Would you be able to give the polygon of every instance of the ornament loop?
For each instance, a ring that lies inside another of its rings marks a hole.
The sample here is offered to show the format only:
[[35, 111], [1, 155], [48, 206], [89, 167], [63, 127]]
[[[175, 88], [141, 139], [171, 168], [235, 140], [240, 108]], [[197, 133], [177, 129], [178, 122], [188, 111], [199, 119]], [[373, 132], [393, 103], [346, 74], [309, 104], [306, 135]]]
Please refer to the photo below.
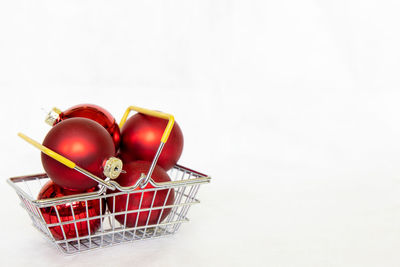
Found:
[[103, 174], [111, 179], [115, 179], [119, 176], [122, 171], [123, 164], [121, 160], [117, 158], [113, 157], [112, 157], [108, 159], [105, 164]]
[[52, 126], [56, 123], [59, 118], [59, 116], [62, 112], [58, 108], [54, 107], [47, 115], [45, 119], [45, 122], [51, 126]]

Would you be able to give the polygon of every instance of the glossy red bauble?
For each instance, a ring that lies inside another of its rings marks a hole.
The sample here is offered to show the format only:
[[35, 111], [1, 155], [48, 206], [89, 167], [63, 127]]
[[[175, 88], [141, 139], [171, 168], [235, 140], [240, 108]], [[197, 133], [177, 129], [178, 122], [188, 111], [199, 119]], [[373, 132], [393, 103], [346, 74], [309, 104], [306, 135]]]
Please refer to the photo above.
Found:
[[[74, 162], [79, 166], [101, 178], [105, 178], [103, 172], [103, 168], [106, 160], [115, 155], [115, 149], [113, 141], [111, 137], [105, 129], [98, 123], [86, 118], [73, 118], [63, 121], [55, 125], [48, 133], [43, 141], [43, 145], [49, 148]], [[97, 182], [93, 180], [73, 169], [67, 167], [43, 153], [41, 156], [43, 166], [49, 177], [59, 186], [72, 190], [79, 190], [81, 191], [89, 189], [97, 185]]]
[[[111, 212], [119, 212], [134, 211], [134, 210], [166, 206], [174, 204], [174, 199], [175, 193], [173, 188], [154, 191], [130, 193], [129, 197], [125, 194], [115, 196], [115, 205], [114, 202], [114, 197], [107, 198], [107, 203], [108, 207]], [[163, 209], [162, 208], [149, 211], [140, 211], [138, 217], [138, 212], [129, 213], [128, 215], [118, 215], [114, 217], [123, 225], [126, 221], [126, 227], [132, 227], [149, 225], [153, 225], [163, 221], [171, 211], [171, 208]], [[140, 177], [142, 173], [147, 174], [151, 164], [150, 162], [140, 161], [134, 161], [124, 165], [124, 169], [127, 173], [122, 173], [116, 180], [120, 185], [126, 187], [134, 185]], [[166, 182], [171, 181], [167, 173], [160, 167], [156, 165], [151, 178], [156, 182]], [[155, 188], [149, 184], [144, 188]], [[108, 193], [115, 193], [115, 191], [108, 190]], [[135, 190], [141, 190], [139, 188]]]
[[[120, 153], [123, 160], [125, 162], [136, 160], [152, 161], [160, 144], [160, 141], [168, 121], [163, 119], [158, 118], [137, 113], [126, 121], [121, 130], [121, 136]], [[183, 149], [183, 135], [179, 126], [176, 122], [158, 160], [157, 164], [167, 170], [171, 169], [176, 164], [180, 157]]]
[[120, 140], [120, 130], [118, 125], [114, 117], [106, 110], [99, 106], [91, 104], [79, 104], [68, 109], [60, 113], [55, 123], [56, 124], [62, 121], [70, 118], [81, 117], [90, 119], [95, 121], [104, 127], [109, 133], [111, 135], [115, 145], [115, 149], [117, 150], [119, 146]]
[[[42, 216], [47, 224], [53, 224], [72, 221], [62, 226], [57, 226], [49, 227], [51, 233], [56, 240], [60, 240], [74, 238], [78, 236], [81, 237], [93, 234], [97, 231], [101, 223], [99, 218], [90, 220], [90, 218], [104, 214], [106, 204], [103, 198], [101, 200], [97, 199], [85, 201], [77, 201], [69, 203], [43, 208], [40, 209]], [[38, 199], [56, 198], [76, 194], [76, 192], [65, 189], [55, 184], [51, 181], [48, 181], [42, 188], [38, 196]], [[84, 219], [89, 218], [88, 220], [84, 220], [76, 223], [76, 227], [73, 221], [76, 220]], [[96, 188], [92, 188], [86, 192], [93, 192]]]

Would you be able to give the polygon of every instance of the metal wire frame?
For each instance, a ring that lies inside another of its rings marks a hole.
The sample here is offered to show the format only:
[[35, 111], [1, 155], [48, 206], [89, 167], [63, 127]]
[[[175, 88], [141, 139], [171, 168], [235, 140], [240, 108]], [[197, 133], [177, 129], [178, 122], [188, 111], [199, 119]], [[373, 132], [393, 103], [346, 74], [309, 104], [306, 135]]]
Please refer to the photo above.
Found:
[[[174, 234], [178, 231], [182, 223], [190, 221], [187, 216], [190, 207], [194, 204], [198, 204], [200, 200], [196, 198], [200, 185], [210, 182], [210, 177], [182, 166], [177, 165], [168, 172], [172, 182], [159, 188], [138, 189], [128, 192], [121, 192], [117, 190], [113, 192], [106, 191], [104, 187], [100, 188], [98, 192], [82, 194], [55, 199], [41, 200], [36, 200], [38, 193], [42, 187], [49, 179], [46, 174], [41, 174], [10, 178], [7, 181], [16, 191], [21, 201], [21, 205], [27, 212], [36, 228], [46, 236], [48, 240], [55, 244], [60, 251], [67, 254], [73, 254], [114, 245], [148, 239], [157, 238]], [[47, 224], [40, 209], [52, 206], [57, 214], [57, 223]], [[84, 201], [86, 206], [86, 218], [76, 218], [74, 211], [71, 204], [77, 201]], [[57, 206], [65, 204], [70, 207], [73, 220], [61, 221]], [[100, 214], [96, 216], [90, 216], [88, 208], [88, 201], [99, 201]], [[115, 208], [115, 199], [119, 196], [126, 196], [126, 203], [125, 210], [117, 212]], [[154, 205], [156, 195], [162, 191], [168, 190], [163, 205], [159, 206]], [[146, 192], [153, 192], [150, 207], [142, 207], [143, 197]], [[128, 210], [128, 204], [129, 200], [140, 197], [138, 209]], [[76, 237], [72, 238], [67, 238], [64, 227], [75, 227]], [[83, 236], [79, 236], [78, 225], [87, 224], [88, 234]], [[61, 229], [63, 236], [61, 240], [56, 239], [50, 229], [55, 228]], [[130, 227], [127, 224], [127, 218], [131, 213], [136, 215], [135, 225]], [[99, 230], [91, 232], [90, 222], [96, 220], [100, 221]], [[113, 198], [113, 208], [109, 207], [103, 212], [106, 198]], [[156, 223], [149, 223], [152, 212], [159, 212]], [[172, 204], [167, 205], [167, 200], [172, 191], [176, 195]], [[138, 222], [143, 215], [147, 218], [145, 224], [139, 226]], [[162, 214], [170, 210], [169, 214], [161, 221]], [[116, 216], [124, 217], [123, 223], [117, 220]]]

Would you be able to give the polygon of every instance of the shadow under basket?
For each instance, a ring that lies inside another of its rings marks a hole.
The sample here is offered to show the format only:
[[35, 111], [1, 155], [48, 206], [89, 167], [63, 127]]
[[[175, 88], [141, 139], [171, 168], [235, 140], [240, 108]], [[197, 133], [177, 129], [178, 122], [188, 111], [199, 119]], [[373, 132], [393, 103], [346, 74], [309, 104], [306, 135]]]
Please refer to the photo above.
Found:
[[[103, 186], [96, 192], [80, 194], [58, 198], [40, 200], [36, 199], [41, 188], [49, 179], [46, 174], [33, 175], [9, 178], [7, 182], [15, 189], [21, 201], [21, 206], [27, 211], [35, 227], [62, 252], [68, 254], [73, 254], [124, 243], [156, 238], [171, 235], [178, 231], [182, 223], [189, 221], [187, 215], [191, 206], [198, 203], [197, 194], [201, 185], [210, 182], [210, 177], [182, 166], [178, 165], [168, 171], [171, 181], [159, 188], [136, 189], [128, 192], [121, 192], [117, 190], [110, 192]], [[69, 220], [61, 220], [57, 211], [56, 221], [49, 224], [44, 218], [41, 210], [53, 207], [56, 212], [61, 205], [70, 207], [72, 216]], [[126, 199], [136, 198], [139, 202], [138, 209], [128, 210], [128, 204], [125, 210], [116, 212], [115, 207], [105, 207], [106, 199], [113, 198], [112, 203], [115, 203], [115, 199], [122, 196]], [[75, 217], [73, 206], [77, 201], [85, 202], [87, 207], [88, 201], [98, 201], [100, 208], [99, 214], [94, 216], [86, 209], [86, 216]], [[154, 199], [160, 190], [168, 190], [168, 194], [174, 191], [174, 202], [167, 205], [167, 196], [164, 205], [154, 206]], [[150, 191], [154, 192], [151, 204], [142, 208], [143, 195]], [[73, 227], [76, 234], [72, 239], [65, 234], [65, 227]], [[126, 217], [135, 213], [136, 222], [133, 226], [126, 223]], [[78, 229], [83, 224], [87, 224], [88, 233], [80, 236]], [[60, 228], [62, 235], [57, 238], [53, 237], [51, 229]], [[96, 220], [100, 222], [96, 230], [91, 232], [89, 224]], [[156, 222], [150, 222], [151, 212], [160, 214]], [[138, 221], [143, 215], [149, 219], [139, 225]], [[169, 215], [162, 216], [164, 211]]]

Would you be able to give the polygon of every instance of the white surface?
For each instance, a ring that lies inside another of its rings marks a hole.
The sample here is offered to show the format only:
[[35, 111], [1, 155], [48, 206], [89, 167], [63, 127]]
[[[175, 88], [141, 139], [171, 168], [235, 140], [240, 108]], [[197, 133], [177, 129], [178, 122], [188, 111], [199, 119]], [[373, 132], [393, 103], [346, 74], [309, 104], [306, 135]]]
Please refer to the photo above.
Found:
[[[3, 182], [0, 191], [2, 207], [0, 254], [3, 266], [77, 266], [297, 266], [400, 266], [400, 226], [400, 117], [400, 72], [399, 1], [228, 1], [24, 1], [16, 0], [0, 2], [0, 104], [2, 132], [0, 143]], [[133, 104], [169, 112], [175, 115], [185, 134], [185, 147], [180, 163], [213, 176], [212, 184], [202, 186], [199, 196], [203, 203], [192, 208], [189, 214], [191, 220], [174, 237], [120, 246], [65, 258], [32, 227], [28, 217], [18, 204], [17, 196], [5, 182], [7, 177], [42, 172], [38, 152], [17, 138], [16, 133], [22, 131], [39, 140], [43, 139], [48, 128], [44, 123], [41, 108], [56, 106], [64, 109], [81, 102], [90, 102], [106, 107], [119, 121], [126, 106]]]

